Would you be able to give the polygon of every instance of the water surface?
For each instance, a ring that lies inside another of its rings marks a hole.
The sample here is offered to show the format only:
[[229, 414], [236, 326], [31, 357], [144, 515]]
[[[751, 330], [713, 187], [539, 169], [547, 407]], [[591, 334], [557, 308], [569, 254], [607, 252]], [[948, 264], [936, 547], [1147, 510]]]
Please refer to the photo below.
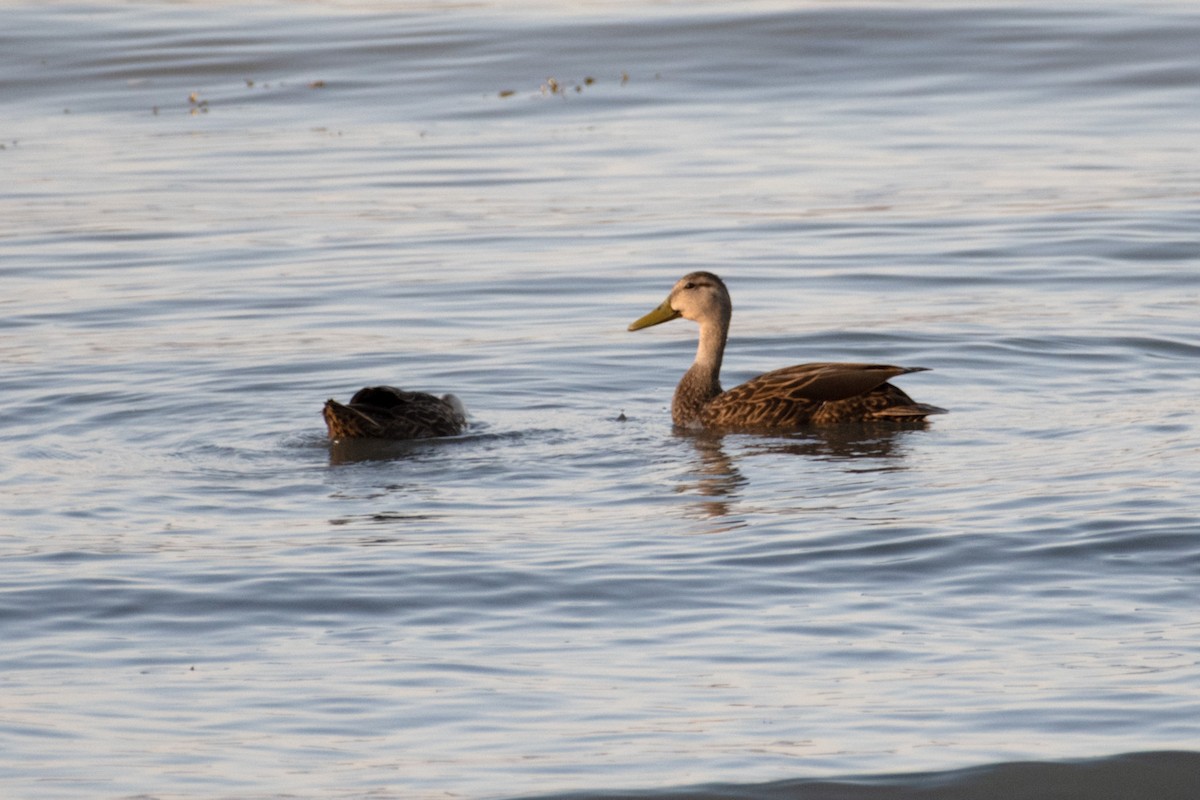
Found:
[[[786, 797], [1039, 797], [1054, 787], [1083, 796], [1194, 797], [1200, 714], [1197, 394], [1200, 186], [1200, 16], [1188, 4], [573, 4], [234, 4], [226, 3], [5, 3], [0, 31], [0, 442], [1, 783], [17, 797], [498, 797], [649, 792]], [[952, 410], [919, 429], [842, 428], [780, 436], [695, 436], [672, 432], [666, 407], [695, 346], [689, 323], [625, 332], [683, 273], [699, 267], [724, 276], [736, 304], [724, 382], [804, 360], [868, 360], [931, 367], [901, 381], [914, 398]], [[331, 448], [318, 417], [322, 402], [377, 382], [460, 395], [472, 413], [472, 431], [451, 441]]]

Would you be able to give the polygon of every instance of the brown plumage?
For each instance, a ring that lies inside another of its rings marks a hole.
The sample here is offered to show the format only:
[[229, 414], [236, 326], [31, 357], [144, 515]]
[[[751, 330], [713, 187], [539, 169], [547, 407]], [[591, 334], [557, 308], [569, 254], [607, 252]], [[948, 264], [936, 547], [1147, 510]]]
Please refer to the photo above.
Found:
[[422, 439], [460, 434], [467, 428], [464, 405], [452, 394], [439, 398], [428, 393], [404, 391], [390, 386], [361, 388], [346, 405], [331, 399], [325, 403], [323, 414], [331, 440], [362, 439]]
[[768, 372], [725, 392], [720, 388], [719, 375], [733, 307], [724, 283], [710, 272], [693, 272], [678, 281], [663, 304], [630, 325], [629, 330], [636, 330], [683, 317], [701, 325], [696, 360], [677, 386], [671, 407], [674, 424], [685, 427], [733, 430], [791, 430], [811, 424], [876, 421], [918, 421], [945, 410], [914, 401], [887, 380], [899, 375], [921, 371], [927, 368], [857, 363], [815, 363], [798, 365]]

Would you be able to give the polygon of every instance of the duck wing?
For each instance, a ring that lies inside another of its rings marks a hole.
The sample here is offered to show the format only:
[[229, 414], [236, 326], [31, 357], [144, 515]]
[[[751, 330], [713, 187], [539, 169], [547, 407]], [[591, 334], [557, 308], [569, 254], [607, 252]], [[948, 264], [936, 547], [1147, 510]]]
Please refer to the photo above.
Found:
[[891, 377], [927, 369], [922, 367], [902, 367], [880, 364], [827, 362], [798, 365], [768, 372], [718, 395], [706, 405], [703, 414], [703, 424], [718, 427], [778, 428], [798, 427], [813, 422], [835, 422], [872, 419], [882, 417], [911, 418], [934, 412], [932, 406], [922, 413], [900, 413], [900, 407], [917, 407], [903, 392], [887, 383]]

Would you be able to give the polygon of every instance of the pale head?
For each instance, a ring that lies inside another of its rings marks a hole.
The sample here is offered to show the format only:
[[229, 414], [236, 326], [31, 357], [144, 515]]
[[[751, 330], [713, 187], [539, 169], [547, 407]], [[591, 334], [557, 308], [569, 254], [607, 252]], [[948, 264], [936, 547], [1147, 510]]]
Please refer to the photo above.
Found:
[[686, 275], [677, 282], [664, 302], [629, 326], [629, 330], [633, 331], [659, 324], [681, 317], [704, 325], [714, 323], [720, 328], [727, 327], [731, 315], [732, 305], [727, 289], [719, 277], [709, 272], [699, 271]]

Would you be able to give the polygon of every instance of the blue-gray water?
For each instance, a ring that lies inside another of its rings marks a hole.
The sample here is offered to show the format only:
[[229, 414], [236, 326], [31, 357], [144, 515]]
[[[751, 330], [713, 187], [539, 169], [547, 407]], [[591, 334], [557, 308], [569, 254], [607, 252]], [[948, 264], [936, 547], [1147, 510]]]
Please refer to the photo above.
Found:
[[[0, 22], [0, 786], [9, 798], [474, 798], [650, 792], [774, 798], [1200, 797], [1200, 425], [1200, 12], [1192, 4], [496, 3], [3, 3]], [[922, 430], [843, 429], [773, 437], [675, 435], [666, 408], [695, 347], [690, 322], [627, 333], [683, 273], [700, 267], [724, 276], [736, 303], [725, 383], [808, 360], [872, 360], [933, 368], [899, 381], [916, 399], [951, 409]], [[455, 440], [378, 449], [329, 448], [319, 415], [322, 402], [376, 382], [459, 394], [472, 412], [473, 431]]]

